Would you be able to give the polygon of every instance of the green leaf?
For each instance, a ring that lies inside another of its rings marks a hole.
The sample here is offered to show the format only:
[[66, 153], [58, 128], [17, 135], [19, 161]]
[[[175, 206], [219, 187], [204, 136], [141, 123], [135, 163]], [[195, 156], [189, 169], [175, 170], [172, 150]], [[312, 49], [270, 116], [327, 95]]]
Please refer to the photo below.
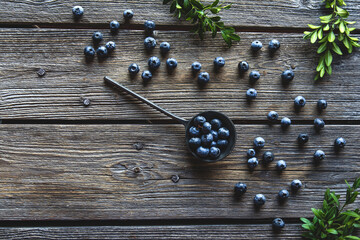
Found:
[[316, 69], [318, 72], [323, 68], [324, 68], [325, 63], [324, 62], [324, 55], [320, 57], [318, 65]]
[[318, 54], [320, 54], [326, 50], [327, 48], [327, 42], [324, 42], [324, 43], [320, 45], [317, 51]]
[[343, 41], [342, 41], [345, 47], [349, 49], [350, 45], [348, 41], [348, 38], [346, 37], [344, 37]]
[[176, 1], [176, 8], [178, 9], [182, 9], [182, 8]]
[[318, 39], [322, 39], [323, 35], [323, 30], [321, 27], [318, 31]]
[[326, 229], [327, 232], [331, 234], [334, 234], [335, 235], [339, 233], [333, 228], [328, 228], [330, 229]]
[[300, 218], [301, 221], [307, 224], [311, 224], [310, 220], [309, 220], [306, 218]]
[[193, 6], [199, 10], [203, 10], [204, 9], [204, 5], [199, 2], [200, 1], [194, 0], [190, 0], [190, 2]]
[[342, 55], [342, 52], [338, 46], [335, 42], [332, 42], [333, 47], [332, 50], [339, 55]]
[[349, 15], [348, 11], [345, 11], [347, 10], [341, 8], [337, 6], [336, 8], [336, 12], [339, 16], [343, 18], [347, 18]]
[[[337, 205], [339, 205], [339, 203], [338, 199], [334, 193], [330, 193], [330, 195]], [[334, 42], [333, 43], [334, 45]], [[341, 54], [340, 53], [340, 55], [341, 55]]]
[[320, 77], [322, 78], [324, 76], [325, 72], [325, 68], [322, 68], [320, 71]]
[[211, 5], [211, 7], [214, 7], [218, 5], [219, 1], [220, 0], [215, 0]]
[[210, 11], [214, 14], [215, 14], [219, 13], [221, 9], [219, 8], [211, 8]]
[[321, 20], [331, 20], [331, 19], [333, 16], [333, 14], [328, 15], [319, 17]]
[[328, 31], [330, 28], [329, 24], [328, 24], [324, 27], [323, 28], [324, 31]]
[[232, 33], [229, 35], [232, 40], [236, 41], [240, 41], [240, 36], [239, 36], [236, 34]]
[[345, 32], [345, 26], [343, 21], [341, 21], [339, 27], [340, 32], [343, 33]]
[[321, 238], [324, 238], [324, 240], [327, 236], [328, 235], [322, 232], [321, 233]]
[[[322, 216], [320, 214], [321, 210], [315, 209], [316, 208], [311, 208], [312, 211], [317, 218], [322, 219]], [[322, 69], [322, 70], [326, 71], [323, 69]]]
[[347, 212], [343, 212], [342, 214], [348, 216], [355, 217], [356, 218], [360, 218], [360, 215], [352, 211], [345, 211]]
[[312, 34], [311, 38], [310, 42], [311, 40], [311, 43], [315, 43], [317, 39], [317, 31], [316, 31]]
[[355, 236], [349, 236], [351, 235], [347, 236], [346, 235], [345, 239], [352, 240], [360, 240], [360, 238]]
[[327, 50], [325, 54], [325, 60], [326, 66], [330, 66], [332, 62], [333, 58], [331, 53], [330, 50]]
[[329, 35], [328, 33], [328, 40], [329, 42], [333, 42], [335, 39], [335, 35], [333, 31], [330, 31]]
[[221, 17], [219, 16], [214, 16], [216, 17], [211, 17], [210, 19], [216, 22], [220, 21], [221, 19]]
[[308, 26], [312, 29], [318, 29], [322, 26], [311, 25], [313, 24], [308, 24]]

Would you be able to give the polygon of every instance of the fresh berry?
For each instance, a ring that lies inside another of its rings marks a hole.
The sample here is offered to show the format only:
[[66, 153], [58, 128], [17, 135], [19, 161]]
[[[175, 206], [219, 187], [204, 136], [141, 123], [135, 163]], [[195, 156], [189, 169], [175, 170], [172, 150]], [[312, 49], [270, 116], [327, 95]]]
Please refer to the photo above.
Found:
[[167, 58], [166, 65], [167, 63], [167, 68], [170, 70], [172, 70], [176, 68], [178, 63], [177, 64], [177, 60], [173, 58], [169, 58], [168, 60]]
[[205, 122], [206, 122], [206, 118], [202, 116], [197, 116], [194, 120], [194, 126], [198, 127], [202, 127]]
[[274, 230], [279, 230], [285, 227], [285, 225], [284, 221], [280, 218], [275, 218], [272, 223], [272, 226]]
[[314, 121], [314, 125], [315, 129], [319, 130], [323, 128], [324, 128], [325, 124], [325, 123], [322, 119], [318, 118], [317, 117]]
[[260, 79], [260, 73], [257, 71], [251, 71], [249, 75], [250, 80], [253, 82], [255, 82]]
[[242, 61], [238, 64], [238, 68], [240, 72], [245, 72], [249, 70], [249, 65], [246, 61]]
[[300, 180], [296, 179], [297, 180], [293, 180], [291, 183], [291, 189], [295, 191], [299, 190], [302, 186], [302, 182]]
[[257, 96], [257, 91], [253, 88], [251, 88], [247, 90], [246, 95], [247, 99], [252, 100], [256, 98]]
[[116, 46], [115, 42], [111, 41], [110, 41], [106, 43], [105, 47], [107, 48], [108, 52], [111, 52], [115, 50]]
[[275, 159], [275, 157], [273, 153], [269, 151], [267, 151], [263, 153], [263, 160], [265, 163], [266, 164], [270, 163], [271, 162]]
[[293, 80], [294, 76], [294, 72], [291, 70], [286, 70], [282, 72], [281, 77], [284, 82], [288, 82]]
[[155, 70], [159, 68], [161, 64], [160, 59], [158, 57], [152, 56], [154, 57], [150, 57], [148, 61], [148, 65], [151, 70]]
[[299, 144], [302, 144], [300, 145], [307, 143], [309, 139], [309, 138], [308, 134], [302, 133], [300, 134], [299, 134], [297, 139]]
[[270, 111], [267, 116], [267, 119], [271, 122], [275, 122], [278, 118], [278, 113], [274, 111]]
[[160, 45], [160, 49], [161, 53], [164, 53], [162, 54], [169, 52], [170, 50], [170, 44], [167, 42], [162, 42]]
[[201, 138], [202, 146], [206, 147], [210, 147], [211, 144], [213, 140], [213, 136], [210, 132], [209, 134], [205, 134], [201, 136]]
[[217, 147], [221, 149], [222, 150], [226, 149], [226, 148], [228, 145], [228, 141], [224, 139], [219, 139], [217, 142]]
[[81, 17], [84, 13], [84, 9], [80, 6], [74, 6], [72, 9], [72, 11], [73, 15], [77, 18]]
[[218, 139], [218, 132], [214, 130], [210, 130], [212, 131], [210, 132], [213, 136], [214, 141], [216, 142]]
[[191, 137], [200, 137], [200, 131], [197, 127], [193, 126], [189, 128], [189, 133]]
[[258, 159], [255, 157], [253, 157], [247, 160], [249, 161], [247, 162], [250, 169], [254, 169], [258, 164]]
[[335, 143], [334, 141], [335, 147], [339, 149], [340, 148], [344, 148], [346, 144], [346, 140], [344, 138], [340, 137], [338, 138], [336, 138]]
[[253, 41], [251, 44], [251, 48], [254, 52], [259, 51], [262, 47], [262, 43], [260, 41], [256, 40], [257, 41]]
[[84, 53], [86, 57], [90, 58], [94, 57], [95, 53], [95, 50], [92, 46], [88, 46], [84, 48]]
[[281, 126], [284, 128], [286, 128], [290, 126], [291, 124], [291, 120], [287, 117], [283, 117], [285, 118], [282, 118], [281, 122]]
[[314, 160], [318, 162], [319, 161], [324, 160], [326, 155], [325, 154], [322, 150], [316, 150], [314, 154]]
[[253, 149], [248, 149], [247, 152], [247, 157], [250, 158], [255, 157], [256, 153], [257, 152]]
[[100, 46], [96, 51], [98, 57], [100, 58], [104, 58], [108, 56], [108, 51], [106, 47], [104, 46]]
[[150, 71], [146, 70], [142, 73], [142, 78], [144, 82], [147, 82], [151, 80], [152, 78], [152, 73]]
[[212, 158], [216, 158], [220, 156], [221, 152], [219, 148], [215, 147], [211, 147], [210, 149], [209, 156]]
[[254, 198], [254, 204], [258, 206], [264, 205], [266, 201], [266, 199], [264, 195], [262, 194], [256, 194], [256, 196]]
[[102, 41], [103, 37], [102, 33], [98, 31], [97, 31], [95, 32], [94, 32], [92, 36], [93, 42], [97, 44], [98, 43], [101, 41]]
[[274, 39], [270, 41], [268, 47], [271, 52], [273, 52], [279, 49], [280, 47], [280, 42], [278, 40]]
[[260, 149], [264, 147], [265, 145], [265, 140], [261, 137], [257, 137], [255, 138], [253, 143], [256, 149]]
[[193, 63], [192, 63], [191, 67], [193, 72], [197, 72], [200, 71], [202, 66], [201, 65], [199, 62], [195, 62]]
[[323, 99], [319, 99], [317, 103], [317, 108], [320, 110], [326, 109], [327, 107], [327, 101]]
[[222, 126], [222, 124], [220, 120], [218, 119], [212, 119], [210, 122], [211, 126], [212, 124], [212, 129], [217, 130]]
[[148, 49], [152, 49], [156, 47], [156, 40], [152, 37], [147, 37], [146, 39], [145, 37], [144, 44], [145, 48]]
[[120, 27], [120, 23], [118, 21], [114, 20], [110, 22], [110, 28], [111, 32], [116, 32], [118, 31]]
[[135, 63], [134, 63], [132, 64], [128, 67], [128, 69], [129, 73], [134, 75], [138, 73], [140, 71], [140, 67]]
[[287, 165], [285, 161], [283, 160], [279, 160], [276, 164], [276, 169], [280, 171], [281, 171], [285, 169], [286, 169]]
[[220, 68], [224, 66], [225, 65], [225, 61], [223, 57], [216, 57], [214, 60], [214, 65], [216, 68]]
[[247, 185], [245, 183], [239, 182], [235, 184], [234, 189], [235, 194], [239, 196], [243, 194], [247, 191]]
[[221, 127], [218, 131], [218, 135], [219, 139], [228, 139], [230, 135], [230, 131], [226, 128], [225, 127]]
[[208, 157], [210, 149], [209, 151], [209, 148], [207, 148], [200, 146], [201, 147], [197, 148], [196, 153], [200, 158], [204, 158]]
[[217, 142], [215, 141], [213, 141], [210, 146], [211, 147], [218, 147], [217, 144]]
[[147, 20], [144, 24], [145, 30], [146, 32], [151, 33], [154, 31], [155, 27], [155, 23], [153, 21]]
[[205, 134], [207, 134], [211, 132], [211, 128], [212, 128], [211, 124], [209, 122], [205, 122], [202, 127], [202, 132]]
[[304, 107], [306, 103], [306, 99], [305, 98], [301, 96], [297, 96], [294, 100], [295, 107]]
[[201, 146], [201, 139], [197, 137], [193, 137], [195, 138], [191, 138], [188, 143], [189, 143], [190, 148], [194, 150], [195, 149], [196, 149]]
[[123, 13], [123, 15], [126, 20], [131, 20], [129, 19], [133, 18], [134, 14], [132, 10], [128, 9], [130, 10], [125, 10]]
[[282, 190], [280, 190], [278, 194], [278, 196], [280, 200], [284, 200], [288, 198], [289, 196], [289, 194], [288, 190], [284, 189]]
[[198, 83], [201, 85], [203, 85], [209, 82], [210, 80], [210, 75], [206, 72], [201, 72], [198, 76]]

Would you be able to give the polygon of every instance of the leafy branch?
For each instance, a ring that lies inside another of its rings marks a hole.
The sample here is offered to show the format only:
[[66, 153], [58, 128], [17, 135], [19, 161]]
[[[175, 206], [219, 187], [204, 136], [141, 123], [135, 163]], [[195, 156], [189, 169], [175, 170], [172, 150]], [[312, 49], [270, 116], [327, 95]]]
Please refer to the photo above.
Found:
[[170, 9], [170, 13], [174, 13], [174, 17], [176, 17], [180, 19], [183, 18], [187, 21], [191, 21], [192, 24], [195, 25], [192, 31], [198, 34], [201, 39], [203, 39], [205, 32], [209, 31], [212, 32], [213, 39], [217, 34], [218, 31], [220, 31], [223, 39], [230, 48], [232, 45], [233, 41], [240, 41], [240, 37], [235, 33], [235, 29], [233, 27], [225, 26], [223, 21], [221, 21], [221, 17], [217, 15], [221, 10], [226, 9], [230, 9], [232, 5], [224, 5], [223, 3], [219, 4], [220, 0], [216, 0], [212, 3], [208, 5], [203, 5], [200, 1], [196, 0], [163, 0], [163, 4], [167, 4], [171, 2]]
[[354, 203], [358, 195], [357, 189], [360, 187], [360, 178], [357, 178], [351, 187], [345, 179], [345, 181], [348, 187], [346, 193], [346, 202], [342, 205], [339, 203], [340, 195], [337, 195], [329, 189], [326, 190], [322, 208], [318, 209], [313, 208], [311, 209], [314, 214], [312, 221], [305, 218], [299, 219], [305, 223], [301, 226], [308, 231], [302, 235], [307, 239], [317, 240], [319, 239], [336, 240], [360, 240], [360, 238], [352, 235], [356, 228], [360, 228], [360, 213], [359, 209], [343, 211], [348, 205]]
[[344, 45], [348, 52], [348, 53], [352, 53], [354, 47], [360, 47], [358, 38], [352, 37], [350, 33], [356, 29], [347, 26], [356, 23], [354, 22], [346, 21], [349, 15], [348, 11], [347, 11], [339, 6], [344, 6], [347, 4], [342, 0], [323, 0], [326, 8], [332, 9], [332, 13], [330, 15], [320, 16], [321, 25], [317, 25], [307, 24], [313, 31], [305, 31], [303, 38], [306, 39], [310, 39], [311, 43], [317, 42], [321, 44], [317, 50], [317, 53], [321, 55], [316, 70], [318, 72], [315, 78], [317, 80], [325, 75], [325, 73], [332, 74], [332, 69], [331, 64], [333, 60], [333, 52], [339, 55], [343, 54], [340, 48], [336, 42], [336, 38]]

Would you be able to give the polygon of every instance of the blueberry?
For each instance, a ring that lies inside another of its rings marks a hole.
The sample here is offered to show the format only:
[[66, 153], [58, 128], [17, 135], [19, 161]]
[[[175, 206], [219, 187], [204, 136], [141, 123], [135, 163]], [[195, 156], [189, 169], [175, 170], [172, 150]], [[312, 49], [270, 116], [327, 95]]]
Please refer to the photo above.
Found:
[[230, 135], [230, 131], [226, 128], [225, 127], [221, 127], [218, 131], [218, 135], [219, 139], [228, 139]]
[[154, 31], [155, 27], [155, 23], [153, 21], [147, 20], [147, 22], [146, 20], [144, 24], [145, 30], [146, 32], [151, 33]]
[[297, 180], [293, 180], [291, 183], [291, 188], [294, 192], [295, 191], [299, 190], [302, 186], [302, 182], [300, 180], [296, 179]]
[[283, 228], [284, 228], [285, 224], [283, 220], [280, 218], [275, 218], [272, 223], [272, 226], [274, 230], [279, 230]]
[[286, 169], [287, 165], [285, 161], [283, 160], [279, 160], [276, 164], [276, 169], [280, 171], [281, 171], [285, 169]]
[[274, 39], [270, 41], [268, 46], [270, 51], [273, 52], [280, 48], [280, 42], [278, 40]]
[[162, 42], [160, 45], [160, 49], [161, 53], [164, 53], [162, 54], [169, 52], [170, 50], [170, 44], [167, 42]]
[[267, 116], [267, 119], [271, 122], [275, 122], [278, 118], [278, 113], [274, 111], [270, 111]]
[[260, 79], [260, 73], [257, 71], [251, 71], [249, 75], [250, 80], [253, 82], [255, 82]]
[[151, 70], [155, 70], [159, 68], [161, 64], [160, 59], [158, 57], [152, 56], [154, 57], [150, 57], [148, 61], [148, 65]]
[[219, 148], [215, 147], [211, 147], [210, 149], [209, 156], [212, 158], [216, 158], [220, 156], [221, 152]]
[[263, 160], [265, 163], [266, 164], [270, 163], [271, 162], [275, 159], [275, 157], [273, 153], [269, 151], [267, 151], [263, 153]]
[[103, 37], [102, 33], [98, 31], [97, 31], [95, 32], [94, 32], [92, 36], [93, 42], [97, 44], [98, 43], [101, 41], [102, 41]]
[[110, 22], [110, 28], [111, 32], [116, 32], [118, 31], [120, 27], [120, 23], [118, 21], [114, 20]]
[[217, 144], [217, 142], [215, 141], [213, 141], [210, 146], [211, 147], [218, 147]]
[[256, 40], [257, 41], [253, 41], [251, 44], [251, 49], [255, 52], [259, 51], [262, 47], [262, 43], [260, 41]]
[[210, 147], [211, 144], [213, 140], [213, 136], [210, 132], [209, 134], [205, 134], [201, 136], [201, 138], [202, 146], [206, 147]]
[[167, 63], [167, 68], [170, 70], [172, 70], [176, 68], [178, 63], [177, 64], [177, 60], [173, 58], [169, 58], [168, 60], [167, 58], [166, 65]]
[[264, 147], [265, 145], [265, 140], [261, 137], [256, 137], [254, 140], [253, 145], [254, 143], [255, 148], [260, 149]]
[[327, 107], [327, 101], [323, 99], [319, 99], [317, 103], [317, 108], [320, 110], [326, 109]]
[[324, 128], [325, 124], [325, 123], [322, 119], [318, 118], [317, 117], [314, 121], [314, 125], [315, 129], [319, 130], [323, 128]]
[[189, 133], [191, 137], [200, 137], [200, 130], [194, 126], [193, 126], [189, 128]]
[[218, 119], [212, 119], [210, 122], [212, 126], [212, 129], [217, 130], [222, 126], [222, 124], [220, 120]]
[[216, 57], [214, 60], [214, 65], [216, 68], [220, 68], [224, 66], [225, 65], [225, 61], [223, 57]]
[[297, 139], [299, 144], [302, 144], [300, 145], [307, 143], [309, 139], [309, 138], [308, 134], [302, 133], [300, 134], [299, 134]]
[[242, 61], [238, 64], [238, 68], [240, 72], [245, 72], [249, 70], [249, 65], [246, 61]]
[[314, 154], [314, 160], [318, 162], [319, 161], [324, 160], [326, 155], [325, 154], [322, 150], [316, 150]]
[[197, 72], [201, 70], [201, 64], [199, 62], [196, 62], [192, 63], [191, 67], [193, 72]]
[[338, 139], [337, 137], [334, 143], [336, 148], [341, 149], [339, 148], [344, 148], [346, 144], [346, 140], [344, 138], [340, 137]]
[[123, 15], [126, 20], [131, 20], [129, 19], [133, 18], [134, 14], [132, 10], [128, 9], [129, 10], [125, 10], [123, 13]]
[[211, 128], [212, 128], [211, 124], [209, 122], [205, 122], [202, 127], [202, 132], [205, 134], [207, 134], [211, 132]]
[[226, 148], [228, 145], [228, 141], [224, 139], [219, 139], [217, 142], [217, 147], [221, 149], [222, 150], [226, 149]]
[[288, 198], [289, 197], [289, 193], [288, 190], [284, 189], [285, 190], [280, 190], [278, 194], [278, 196], [280, 200], [284, 200]]
[[196, 127], [200, 127], [201, 128], [206, 121], [206, 118], [202, 116], [197, 116], [194, 120], [194, 124]]
[[295, 107], [304, 107], [306, 103], [306, 99], [305, 98], [301, 96], [297, 96], [294, 100]]
[[252, 100], [256, 98], [257, 96], [257, 91], [253, 88], [251, 88], [247, 90], [246, 95], [247, 99]]
[[94, 57], [95, 53], [95, 49], [91, 46], [86, 46], [84, 49], [84, 53], [86, 57], [90, 58]]
[[266, 200], [265, 196], [262, 194], [256, 194], [256, 196], [254, 198], [254, 203], [256, 206], [260, 206], [265, 204]]
[[248, 149], [247, 152], [247, 157], [250, 158], [255, 157], [256, 153], [257, 152], [253, 149]]
[[111, 41], [107, 42], [105, 46], [109, 53], [110, 52], [111, 52], [115, 50], [116, 46], [115, 42]]
[[156, 47], [156, 40], [152, 37], [147, 37], [146, 39], [145, 37], [144, 44], [145, 48], [148, 49], [152, 49]]
[[251, 157], [253, 158], [248, 159], [248, 166], [250, 169], [254, 169], [258, 164], [258, 159], [255, 157]]
[[189, 143], [190, 148], [194, 150], [195, 149], [196, 149], [201, 146], [201, 139], [197, 137], [193, 137], [195, 138], [191, 138], [188, 143]]
[[75, 6], [72, 8], [72, 12], [74, 16], [74, 17], [78, 18], [82, 16], [84, 13], [84, 9], [80, 6]]
[[210, 80], [210, 75], [206, 72], [201, 72], [198, 76], [198, 83], [201, 85], [203, 85], [209, 82]]
[[245, 183], [239, 182], [237, 183], [236, 183], [234, 187], [234, 191], [237, 196], [239, 196], [243, 194], [247, 191], [247, 185]]
[[282, 118], [281, 122], [281, 126], [284, 128], [286, 128], [290, 126], [291, 124], [291, 120], [287, 117], [283, 117], [285, 118]]
[[198, 148], [197, 147], [196, 153], [200, 158], [204, 158], [208, 157], [209, 153], [209, 148], [205, 148], [201, 146]]
[[218, 132], [214, 130], [211, 130], [211, 134], [213, 135], [213, 138], [215, 142], [218, 140]]
[[142, 78], [144, 82], [147, 82], [151, 80], [152, 78], [152, 73], [150, 71], [146, 70], [142, 73]]
[[129, 65], [128, 69], [129, 73], [134, 75], [138, 73], [140, 71], [140, 67], [135, 63], [131, 63], [133, 64]]
[[108, 51], [106, 47], [104, 46], [100, 46], [96, 51], [98, 57], [100, 58], [104, 58], [108, 56]]
[[293, 80], [294, 76], [294, 72], [291, 70], [286, 70], [282, 72], [281, 77], [284, 82], [288, 82]]

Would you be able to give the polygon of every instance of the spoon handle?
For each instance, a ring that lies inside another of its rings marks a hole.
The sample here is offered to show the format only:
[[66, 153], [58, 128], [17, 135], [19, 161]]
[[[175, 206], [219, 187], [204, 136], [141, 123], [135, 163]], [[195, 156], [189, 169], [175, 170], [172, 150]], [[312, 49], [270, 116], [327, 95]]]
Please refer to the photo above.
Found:
[[115, 81], [106, 76], [104, 78], [105, 83], [107, 83], [124, 91], [129, 94], [138, 99], [144, 103], [164, 114], [175, 120], [180, 123], [186, 126], [187, 122], [185, 119], [181, 118], [162, 108], [145, 98], [136, 93], [131, 90], [127, 88]]

